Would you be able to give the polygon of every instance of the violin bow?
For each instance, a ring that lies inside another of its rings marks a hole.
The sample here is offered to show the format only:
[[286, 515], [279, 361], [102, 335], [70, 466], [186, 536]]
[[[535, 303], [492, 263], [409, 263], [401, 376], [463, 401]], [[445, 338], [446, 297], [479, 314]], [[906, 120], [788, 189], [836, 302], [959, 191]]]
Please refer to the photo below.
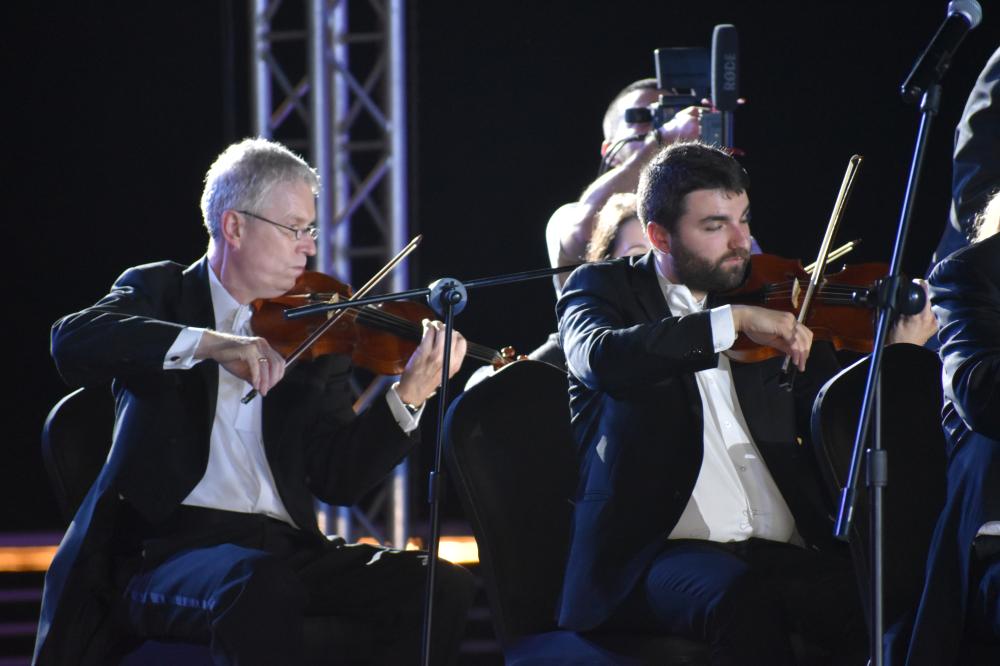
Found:
[[[417, 248], [422, 240], [422, 235], [417, 235], [347, 300], [352, 301], [361, 299], [387, 276], [411, 253]], [[293, 351], [285, 358], [286, 368], [293, 363], [348, 312], [352, 308], [344, 308], [336, 312], [328, 314], [328, 319], [319, 326]], [[240, 400], [244, 404], [249, 403], [258, 393], [256, 389], [252, 389]], [[333, 294], [329, 300], [334, 303], [339, 298], [339, 294]]]
[[[827, 267], [832, 262], [846, 255], [854, 250], [861, 244], [862, 240], [860, 238], [848, 242], [830, 251], [826, 260]], [[817, 263], [814, 262], [804, 267], [805, 272], [812, 273]]]
[[[850, 159], [823, 238], [816, 261], [811, 266], [810, 280], [800, 308], [797, 320], [798, 324], [803, 324], [808, 316], [812, 301], [816, 291], [823, 279], [830, 253], [830, 248], [839, 226], [847, 200], [851, 192], [856, 175], [863, 160], [862, 156], [855, 154]], [[790, 391], [794, 378], [794, 369], [791, 365], [791, 357], [786, 357], [781, 370], [781, 385]]]

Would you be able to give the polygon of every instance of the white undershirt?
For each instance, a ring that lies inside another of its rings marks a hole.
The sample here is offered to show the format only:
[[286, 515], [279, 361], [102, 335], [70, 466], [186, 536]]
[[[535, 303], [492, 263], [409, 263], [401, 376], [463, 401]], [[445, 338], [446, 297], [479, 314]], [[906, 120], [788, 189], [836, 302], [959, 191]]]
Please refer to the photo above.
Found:
[[[252, 387], [219, 365], [218, 393], [210, 440], [209, 459], [204, 476], [181, 504], [246, 513], [261, 513], [294, 525], [279, 495], [266, 457], [262, 435], [262, 399], [259, 395], [245, 405], [240, 400]], [[239, 304], [228, 292], [209, 267], [209, 278], [216, 330], [251, 336], [249, 306]], [[188, 369], [200, 362], [193, 357], [205, 329], [189, 327], [183, 329], [165, 356], [163, 369]], [[407, 433], [417, 427], [422, 409], [415, 414], [410, 413], [393, 387], [385, 394], [389, 407], [401, 429]]]
[[[717, 367], [696, 372], [695, 377], [702, 402], [704, 449], [703, 461], [691, 496], [677, 524], [669, 535], [671, 539], [690, 538], [720, 542], [741, 541], [753, 537], [788, 543], [796, 537], [794, 519], [749, 433], [733, 383], [729, 359], [721, 353]], [[702, 311], [705, 299], [697, 303], [686, 285], [673, 284], [657, 271], [659, 283], [672, 313], [681, 316]], [[718, 353], [732, 346], [736, 333], [730, 305], [710, 310], [714, 351]]]

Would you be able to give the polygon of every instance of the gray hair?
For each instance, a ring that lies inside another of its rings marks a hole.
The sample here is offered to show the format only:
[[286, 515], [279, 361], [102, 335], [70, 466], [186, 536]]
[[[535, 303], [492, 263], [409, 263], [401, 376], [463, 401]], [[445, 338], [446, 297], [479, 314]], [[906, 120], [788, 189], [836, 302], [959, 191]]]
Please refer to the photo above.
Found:
[[201, 201], [201, 209], [204, 223], [212, 239], [218, 240], [221, 236], [221, 217], [225, 210], [258, 210], [271, 188], [278, 184], [303, 181], [309, 185], [314, 195], [318, 194], [320, 185], [316, 172], [300, 157], [281, 144], [262, 138], [248, 138], [225, 149], [207, 171]]

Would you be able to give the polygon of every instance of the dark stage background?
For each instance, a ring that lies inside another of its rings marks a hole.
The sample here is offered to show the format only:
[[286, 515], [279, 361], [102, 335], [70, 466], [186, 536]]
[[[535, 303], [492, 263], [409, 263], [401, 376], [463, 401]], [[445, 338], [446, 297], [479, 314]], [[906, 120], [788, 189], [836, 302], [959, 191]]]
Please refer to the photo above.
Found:
[[[695, 3], [641, 1], [593, 2], [561, 0], [549, 2], [411, 2], [413, 228], [425, 234], [412, 282], [420, 285], [442, 275], [469, 278], [545, 266], [543, 228], [550, 212], [579, 193], [596, 171], [602, 112], [610, 97], [626, 82], [653, 74], [652, 49], [659, 46], [709, 46], [713, 25], [730, 21], [740, 30], [743, 92], [750, 102], [737, 116], [736, 137], [753, 182], [754, 234], [768, 251], [813, 259], [847, 161], [854, 151], [867, 157], [839, 237], [865, 239], [850, 261], [888, 260], [917, 124], [917, 111], [902, 104], [896, 90], [944, 16], [945, 1], [741, 2], [735, 0]], [[4, 3], [5, 175], [4, 273], [10, 290], [4, 333], [7, 431], [0, 474], [0, 530], [59, 529], [38, 451], [39, 431], [50, 406], [67, 391], [48, 358], [48, 328], [57, 317], [96, 301], [125, 266], [166, 258], [193, 262], [206, 246], [197, 205], [203, 173], [220, 149], [249, 131], [245, 9], [242, 2], [117, 2]], [[948, 216], [952, 132], [975, 77], [1000, 39], [1000, 8], [986, 1], [984, 23], [966, 40], [946, 80], [943, 109], [934, 127], [905, 268], [921, 275]], [[552, 288], [544, 282], [476, 293], [458, 325], [470, 340], [529, 351], [554, 329]]]

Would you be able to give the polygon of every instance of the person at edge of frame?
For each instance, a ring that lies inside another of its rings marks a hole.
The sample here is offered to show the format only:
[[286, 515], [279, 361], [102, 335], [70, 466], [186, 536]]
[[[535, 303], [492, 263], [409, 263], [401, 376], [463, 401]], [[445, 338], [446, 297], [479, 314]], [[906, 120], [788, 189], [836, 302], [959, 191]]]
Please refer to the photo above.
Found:
[[[929, 276], [932, 309], [938, 320], [944, 399], [942, 421], [948, 461], [946, 498], [930, 544], [924, 589], [911, 627], [896, 627], [887, 636], [889, 663], [910, 666], [942, 666], [977, 663], [969, 652], [970, 643], [993, 644], [994, 656], [1000, 653], [1000, 403], [1000, 348], [1000, 194], [994, 194], [972, 228], [971, 242], [939, 261]], [[909, 644], [898, 639], [909, 635]]]

